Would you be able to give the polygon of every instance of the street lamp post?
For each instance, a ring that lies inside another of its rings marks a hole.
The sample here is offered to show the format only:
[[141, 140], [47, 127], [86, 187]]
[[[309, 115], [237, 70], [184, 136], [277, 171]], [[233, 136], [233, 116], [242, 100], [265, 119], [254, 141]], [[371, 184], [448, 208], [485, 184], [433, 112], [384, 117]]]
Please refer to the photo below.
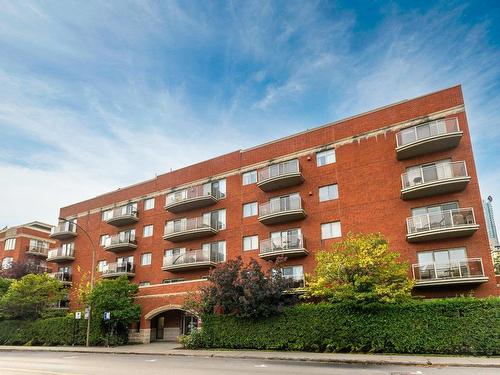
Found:
[[[96, 249], [94, 243], [92, 239], [86, 230], [76, 223], [70, 220], [60, 217], [59, 220], [70, 223], [74, 225], [82, 231], [87, 237], [90, 242], [92, 249], [92, 259], [91, 272], [90, 289], [92, 292], [95, 282], [94, 278], [95, 268], [95, 259]], [[90, 336], [91, 314], [91, 308], [89, 304], [88, 309], [87, 329], [86, 334], [86, 346], [89, 347]]]

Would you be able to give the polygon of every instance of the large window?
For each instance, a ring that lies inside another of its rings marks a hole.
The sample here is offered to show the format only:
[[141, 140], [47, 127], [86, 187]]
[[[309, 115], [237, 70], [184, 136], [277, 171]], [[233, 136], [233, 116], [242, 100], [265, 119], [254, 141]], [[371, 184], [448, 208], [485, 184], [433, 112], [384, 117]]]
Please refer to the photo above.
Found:
[[303, 265], [284, 267], [283, 266], [282, 271], [283, 278], [289, 279], [291, 282], [291, 287], [294, 288], [304, 287], [304, 279], [303, 268]]
[[202, 249], [205, 251], [209, 252], [210, 256], [210, 259], [216, 262], [221, 262], [225, 261], [226, 257], [226, 242], [224, 241], [217, 241], [219, 242], [207, 243], [202, 245]]
[[16, 238], [10, 238], [5, 240], [4, 249], [5, 250], [15, 250]]
[[338, 199], [338, 186], [337, 184], [334, 184], [325, 186], [319, 188], [319, 201], [322, 202], [331, 200]]
[[465, 248], [454, 248], [450, 249], [446, 249], [430, 251], [425, 251], [417, 253], [418, 261], [418, 269], [414, 269], [415, 277], [418, 279], [430, 279], [441, 278], [464, 277], [469, 275], [471, 270], [467, 261], [467, 254]]
[[322, 240], [341, 237], [341, 225], [339, 221], [335, 222], [333, 222], [321, 224], [321, 238]]
[[146, 253], [143, 253], [141, 256], [141, 265], [145, 266], [150, 265], [151, 265], [152, 261], [152, 253], [150, 252]]
[[2, 269], [8, 269], [12, 267], [13, 259], [13, 257], [4, 257], [2, 261]]
[[105, 260], [100, 260], [97, 264], [97, 268], [98, 272], [102, 272], [106, 269], [107, 263], [107, 261]]
[[259, 246], [258, 241], [258, 236], [256, 235], [252, 235], [254, 236], [247, 236], [243, 237], [243, 250], [246, 251], [254, 250], [258, 249]]
[[420, 215], [429, 214], [439, 214], [443, 212], [444, 211], [454, 210], [459, 208], [458, 203], [456, 202], [449, 202], [451, 203], [446, 203], [433, 206], [414, 208], [412, 210], [412, 216], [415, 217]]
[[242, 184], [245, 185], [253, 184], [257, 182], [257, 172], [258, 171], [255, 170], [251, 171], [243, 173], [242, 178]]
[[245, 217], [256, 216], [258, 213], [258, 206], [257, 202], [250, 202], [252, 203], [247, 203], [243, 205], [243, 217]]
[[100, 236], [100, 246], [107, 246], [108, 242], [109, 242], [110, 236], [107, 234], [105, 234]]
[[271, 233], [271, 237], [272, 245], [273, 249], [291, 249], [303, 247], [302, 240], [301, 228], [293, 228], [295, 229], [290, 229], [282, 231], [274, 232]]
[[336, 159], [335, 149], [329, 149], [331, 150], [322, 151], [317, 153], [316, 155], [317, 165], [318, 167], [333, 163], [335, 163]]
[[145, 225], [143, 229], [143, 237], [151, 237], [153, 234], [153, 225]]
[[224, 209], [215, 211], [203, 214], [203, 222], [208, 225], [218, 230], [221, 230], [226, 228], [226, 211], [227, 210]]
[[154, 208], [155, 206], [155, 198], [149, 198], [144, 201], [144, 210], [149, 210]]

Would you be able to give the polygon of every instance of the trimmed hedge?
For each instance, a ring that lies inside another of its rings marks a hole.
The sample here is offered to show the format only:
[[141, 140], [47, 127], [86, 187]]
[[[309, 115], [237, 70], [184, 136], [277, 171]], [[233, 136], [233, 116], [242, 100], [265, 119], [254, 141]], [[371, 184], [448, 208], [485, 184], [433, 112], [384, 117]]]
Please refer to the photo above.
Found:
[[[66, 316], [64, 317], [56, 317], [31, 321], [10, 320], [0, 321], [0, 345], [36, 345], [53, 346], [76, 345], [84, 345], [86, 340], [86, 327], [87, 321], [83, 319], [79, 320], [75, 320], [73, 316]], [[110, 344], [122, 344], [118, 337], [104, 337], [100, 332], [100, 328], [96, 325], [92, 325], [91, 330], [90, 341], [92, 345], [103, 345], [109, 338]]]
[[305, 304], [285, 309], [281, 315], [259, 320], [253, 320], [224, 315], [212, 315], [204, 316], [202, 330], [184, 338], [185, 346], [191, 348], [219, 348], [275, 350], [295, 350], [319, 352], [366, 352], [495, 355], [500, 354], [500, 298], [475, 299], [471, 298], [454, 298], [443, 300], [413, 301], [402, 304], [375, 304], [362, 306], [349, 304]]

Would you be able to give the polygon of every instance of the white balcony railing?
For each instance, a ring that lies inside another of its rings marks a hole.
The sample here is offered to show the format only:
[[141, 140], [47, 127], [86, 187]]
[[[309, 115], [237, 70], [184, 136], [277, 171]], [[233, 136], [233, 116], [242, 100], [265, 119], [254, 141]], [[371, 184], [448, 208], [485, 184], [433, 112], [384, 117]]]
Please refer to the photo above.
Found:
[[289, 197], [273, 200], [259, 205], [259, 216], [264, 216], [277, 213], [298, 210], [302, 210], [302, 200], [299, 195], [295, 197]]
[[302, 235], [295, 234], [297, 235], [290, 235], [286, 237], [276, 238], [270, 238], [260, 241], [260, 254], [270, 254], [276, 252], [292, 250], [297, 249], [305, 249], [304, 239]]
[[71, 282], [72, 278], [72, 277], [71, 273], [67, 272], [63, 272], [62, 271], [58, 272], [48, 273], [48, 276], [62, 282]]
[[120, 263], [116, 262], [112, 262], [114, 263], [109, 263], [104, 266], [102, 270], [102, 275], [119, 274], [133, 273], [134, 271], [134, 266], [132, 263], [128, 262], [122, 262]]
[[217, 191], [212, 191], [211, 186], [203, 185], [197, 185], [181, 190], [171, 193], [167, 194], [166, 199], [166, 206], [186, 201], [193, 199], [205, 197], [213, 197], [217, 199], [221, 198], [222, 194]]
[[396, 134], [397, 147], [403, 146], [429, 138], [450, 133], [459, 132], [460, 130], [457, 118], [448, 118], [444, 119], [441, 119], [423, 124], [418, 125], [408, 128], [402, 130]]
[[165, 255], [163, 259], [163, 267], [166, 267], [182, 265], [187, 265], [199, 263], [212, 262], [217, 263], [224, 260], [219, 258], [219, 252], [215, 249], [198, 249], [196, 250], [189, 250], [184, 253], [180, 254], [172, 255]]
[[70, 222], [63, 222], [54, 227], [52, 227], [51, 231], [51, 235], [52, 235], [63, 232], [71, 232], [76, 233], [76, 228], [77, 228], [75, 224]]
[[65, 248], [61, 247], [59, 248], [52, 249], [48, 251], [48, 261], [52, 258], [66, 257], [73, 258], [74, 256], [74, 248], [68, 247]]
[[422, 214], [407, 218], [407, 226], [408, 234], [412, 234], [420, 232], [441, 229], [450, 229], [463, 226], [468, 226], [476, 224], [474, 212], [473, 208], [462, 208], [458, 209], [449, 210], [433, 213]]
[[276, 164], [263, 168], [258, 171], [258, 181], [259, 183], [267, 180], [272, 179], [283, 176], [283, 177], [290, 174], [294, 174], [299, 173], [299, 163], [297, 159], [292, 160]]
[[201, 217], [197, 217], [178, 221], [170, 221], [166, 223], [164, 233], [166, 235], [188, 231], [199, 229], [210, 228], [211, 226], [208, 220]]
[[436, 262], [429, 263], [413, 264], [412, 267], [413, 277], [417, 282], [422, 281], [422, 282], [427, 281], [453, 279], [459, 279], [479, 277], [485, 277], [482, 259], [480, 258], [468, 258], [468, 259], [453, 261], [446, 263], [434, 263]]
[[465, 161], [459, 161], [457, 162], [449, 162], [415, 168], [408, 172], [402, 174], [401, 176], [403, 189], [434, 182], [455, 178], [468, 177]]
[[27, 250], [28, 253], [36, 255], [47, 256], [47, 254], [49, 251], [48, 243], [46, 243], [44, 244], [28, 245]]

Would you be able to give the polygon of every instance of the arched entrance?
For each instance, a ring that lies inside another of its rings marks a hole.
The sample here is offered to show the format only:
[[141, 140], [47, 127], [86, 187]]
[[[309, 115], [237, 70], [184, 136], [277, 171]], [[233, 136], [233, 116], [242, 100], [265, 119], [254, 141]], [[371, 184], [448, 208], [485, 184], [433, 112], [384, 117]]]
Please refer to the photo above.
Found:
[[161, 341], [177, 341], [178, 336], [189, 333], [198, 326], [199, 319], [195, 316], [182, 309], [178, 306], [165, 306], [152, 311], [145, 316], [145, 320], [150, 320], [150, 325], [151, 329], [150, 334], [150, 342]]

